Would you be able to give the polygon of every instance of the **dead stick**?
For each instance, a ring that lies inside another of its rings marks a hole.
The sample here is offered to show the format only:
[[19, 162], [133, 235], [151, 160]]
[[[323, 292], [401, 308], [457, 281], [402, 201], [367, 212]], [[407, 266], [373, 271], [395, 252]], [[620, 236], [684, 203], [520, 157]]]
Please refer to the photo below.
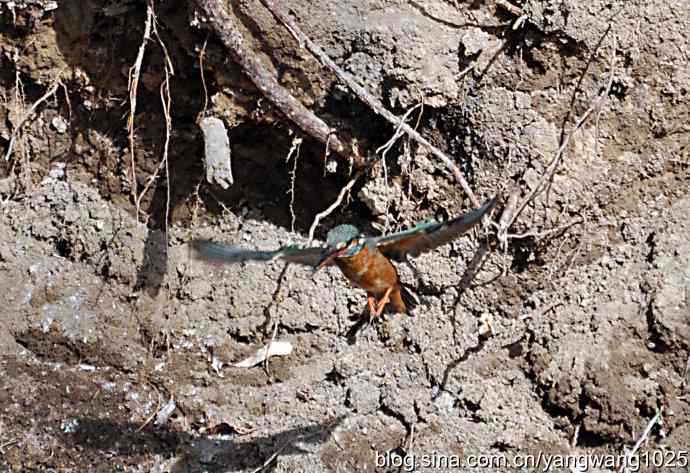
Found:
[[353, 146], [347, 146], [333, 131], [329, 126], [301, 103], [286, 89], [279, 84], [274, 76], [253, 50], [247, 46], [241, 33], [237, 20], [226, 11], [221, 0], [196, 0], [196, 3], [206, 16], [210, 25], [230, 52], [233, 58], [240, 66], [247, 76], [268, 100], [301, 128], [306, 133], [323, 143], [329, 143], [330, 148], [342, 156], [354, 159], [356, 165], [360, 166], [364, 164], [364, 160]]
[[287, 28], [289, 32], [315, 56], [324, 66], [328, 68], [344, 83], [354, 92], [357, 97], [369, 106], [372, 110], [395, 126], [400, 126], [403, 131], [414, 140], [429, 149], [434, 156], [444, 163], [461, 186], [474, 206], [479, 207], [480, 203], [456, 164], [445, 154], [434, 146], [415, 130], [385, 108], [382, 103], [375, 98], [361, 86], [347, 73], [340, 68], [326, 53], [323, 49], [306, 36], [292, 18], [276, 7], [273, 0], [261, 0], [264, 6], [273, 14], [275, 18]]
[[657, 423], [661, 423], [662, 417], [662, 412], [663, 408], [659, 408], [655, 416], [651, 419], [646, 428], [640, 437], [631, 451], [625, 453], [623, 464], [619, 470], [620, 473], [627, 469], [628, 464], [630, 460], [637, 452], [640, 448], [643, 442], [648, 438], [650, 433], [653, 428]]
[[14, 128], [11, 135], [9, 144], [5, 156], [5, 161], [8, 161], [12, 153], [15, 142], [20, 131], [23, 125], [32, 117], [39, 105], [45, 101], [57, 91], [58, 86], [62, 84], [60, 80], [61, 71], [57, 76], [44, 95], [40, 97], [37, 101], [33, 103], [29, 109], [21, 118], [18, 123]]
[[130, 67], [128, 78], [128, 87], [130, 108], [127, 121], [128, 138], [131, 170], [130, 185], [133, 199], [136, 205], [136, 217], [138, 222], [140, 210], [139, 207], [138, 188], [136, 176], [135, 129], [135, 119], [137, 103], [137, 94], [143, 60], [147, 44], [150, 39], [151, 29], [155, 15], [153, 2], [149, 0], [147, 7], [147, 14], [144, 27], [144, 32], [143, 36], [134, 65]]
[[356, 174], [341, 190], [336, 200], [326, 209], [316, 215], [312, 224], [309, 230], [309, 246], [313, 240], [315, 231], [321, 219], [322, 219], [331, 214], [341, 203], [347, 192], [349, 192], [359, 178], [364, 174], [364, 170], [359, 170]]
[[518, 7], [510, 3], [506, 0], [495, 0], [496, 5], [510, 12], [514, 15], [518, 17], [522, 17], [522, 16], [526, 15], [525, 11]]

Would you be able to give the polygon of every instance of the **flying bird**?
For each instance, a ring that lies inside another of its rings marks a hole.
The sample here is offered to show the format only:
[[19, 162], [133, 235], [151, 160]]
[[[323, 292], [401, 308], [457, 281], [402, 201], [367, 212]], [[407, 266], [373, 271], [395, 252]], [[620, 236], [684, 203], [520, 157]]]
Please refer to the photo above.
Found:
[[497, 203], [497, 196], [485, 202], [481, 207], [464, 215], [444, 222], [424, 221], [407, 230], [379, 237], [364, 237], [355, 226], [347, 224], [337, 226], [328, 232], [326, 247], [301, 247], [293, 244], [273, 251], [255, 251], [236, 246], [217, 243], [206, 240], [192, 240], [191, 245], [195, 258], [206, 261], [220, 263], [237, 263], [249, 261], [269, 261], [281, 259], [287, 262], [309, 266], [316, 270], [335, 264], [352, 284], [366, 291], [371, 320], [377, 318], [389, 302], [396, 313], [406, 312], [415, 305], [416, 297], [400, 280], [396, 268], [391, 260], [402, 262], [409, 256], [414, 257], [455, 240], [481, 221], [483, 216], [490, 212]]

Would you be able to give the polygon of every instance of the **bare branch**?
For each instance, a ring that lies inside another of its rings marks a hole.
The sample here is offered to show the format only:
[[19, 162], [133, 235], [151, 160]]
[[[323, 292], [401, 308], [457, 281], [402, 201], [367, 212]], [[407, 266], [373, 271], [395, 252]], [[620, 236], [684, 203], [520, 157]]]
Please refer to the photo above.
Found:
[[659, 408], [656, 414], [650, 421], [640, 437], [631, 451], [625, 453], [625, 457], [622, 465], [618, 472], [620, 473], [626, 470], [631, 458], [637, 453], [641, 446], [644, 442], [649, 436], [654, 426], [662, 423], [662, 412], [663, 408]]
[[45, 94], [36, 101], [31, 106], [21, 118], [12, 132], [7, 150], [5, 156], [5, 161], [8, 161], [11, 155], [18, 135], [22, 127], [33, 115], [38, 107], [56, 92], [58, 87], [62, 84], [60, 78], [61, 74], [58, 74], [57, 78], [53, 82], [48, 89]]
[[238, 63], [246, 75], [266, 98], [306, 133], [323, 143], [328, 143], [330, 148], [340, 155], [354, 160], [357, 166], [363, 165], [364, 161], [354, 145], [344, 143], [323, 120], [318, 117], [294, 97], [288, 90], [281, 86], [265, 64], [261, 60], [257, 54], [246, 45], [236, 18], [226, 11], [221, 0], [196, 0], [196, 4], [203, 12], [212, 28], [230, 52], [234, 61]]
[[461, 186], [474, 206], [479, 207], [480, 203], [462, 174], [460, 170], [450, 157], [434, 146], [420, 134], [402, 120], [386, 109], [380, 101], [374, 97], [355, 81], [353, 77], [340, 68], [326, 53], [323, 49], [306, 36], [293, 19], [278, 8], [272, 0], [260, 0], [263, 4], [273, 15], [281, 23], [326, 67], [330, 69], [334, 74], [354, 92], [356, 96], [370, 107], [376, 113], [395, 126], [399, 126], [410, 137], [425, 147], [448, 168]]
[[510, 227], [528, 204], [548, 186], [552, 179], [560, 163], [563, 155], [574, 135], [587, 121], [594, 112], [600, 109], [604, 101], [609, 95], [615, 75], [614, 67], [615, 53], [615, 39], [612, 48], [614, 57], [611, 58], [610, 71], [609, 77], [606, 85], [602, 91], [591, 101], [587, 110], [581, 115], [563, 141], [546, 169], [540, 181], [523, 199], [517, 206], [517, 208], [508, 224], [506, 228]]
[[331, 214], [341, 203], [347, 192], [349, 192], [359, 178], [364, 174], [364, 170], [359, 170], [356, 174], [341, 190], [337, 198], [328, 208], [316, 215], [309, 231], [309, 246], [313, 240], [315, 230], [321, 220]]
[[290, 196], [291, 229], [294, 234], [295, 230], [296, 215], [294, 210], [295, 194], [295, 185], [298, 160], [300, 155], [300, 150], [303, 139], [300, 137], [294, 137], [291, 147], [285, 160], [286, 164], [288, 164], [291, 158], [294, 156], [293, 168], [290, 174], [291, 176], [291, 184], [290, 188], [287, 192]]
[[138, 221], [140, 210], [139, 205], [140, 201], [137, 190], [135, 159], [135, 139], [134, 134], [135, 118], [137, 103], [137, 93], [141, 70], [143, 60], [147, 43], [150, 39], [152, 26], [154, 19], [154, 11], [153, 4], [150, 0], [147, 5], [147, 14], [144, 27], [144, 32], [134, 65], [129, 70], [128, 85], [130, 109], [127, 120], [127, 125], [129, 145], [131, 173], [130, 178], [130, 189], [132, 193], [132, 197], [136, 205], [136, 215]]

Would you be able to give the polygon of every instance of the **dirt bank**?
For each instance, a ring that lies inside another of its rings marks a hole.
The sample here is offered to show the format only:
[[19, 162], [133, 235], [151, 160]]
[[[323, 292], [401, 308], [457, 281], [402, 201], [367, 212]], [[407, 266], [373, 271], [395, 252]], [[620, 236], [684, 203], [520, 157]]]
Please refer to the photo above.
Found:
[[[133, 155], [127, 130], [129, 69], [135, 62], [146, 22], [146, 2], [36, 1], [0, 2], [0, 142], [3, 156], [15, 135], [11, 157], [0, 162], [0, 471], [258, 471], [267, 461], [264, 471], [374, 471], [379, 453], [390, 463], [375, 471], [399, 471], [392, 459], [432, 454], [513, 459], [520, 454], [624, 454], [661, 409], [664, 423], [654, 426], [642, 451], [664, 450], [669, 463], [690, 444], [687, 370], [690, 353], [690, 98], [690, 13], [684, 0], [561, 2], [529, 0], [515, 3], [526, 18], [491, 2], [341, 1], [282, 1], [307, 34], [399, 117], [420, 101], [409, 122], [453, 159], [480, 199], [505, 191], [495, 219], [503, 213], [509, 188], [519, 186], [524, 195], [539, 187], [560, 143], [592, 106], [591, 118], [572, 136], [547, 192], [541, 192], [519, 216], [503, 249], [492, 226], [399, 266], [402, 279], [413, 286], [423, 302], [411, 315], [394, 315], [352, 335], [367, 298], [334, 269], [312, 274], [308, 269], [276, 263], [213, 267], [190, 260], [186, 241], [204, 237], [264, 249], [305, 242], [314, 217], [329, 206], [357, 169], [305, 136], [297, 157], [286, 158], [300, 131], [256, 90], [190, 3], [173, 0], [156, 5], [158, 35], [147, 42], [138, 90]], [[257, 1], [234, 2], [230, 12], [243, 26], [245, 39], [291, 93], [333, 127], [356, 138], [362, 153], [378, 161], [357, 181], [347, 199], [316, 228], [319, 240], [332, 225], [352, 222], [370, 234], [399, 229], [426, 218], [447, 219], [472, 207], [452, 176], [430, 152], [404, 137], [383, 157], [375, 153], [396, 131], [337, 82]], [[229, 129], [234, 183], [226, 189], [205, 181], [203, 136], [196, 123], [201, 114], [220, 117]], [[275, 325], [277, 339], [290, 341], [296, 349], [288, 356], [271, 359], [268, 369], [232, 367], [270, 339]], [[167, 129], [159, 89], [165, 78], [166, 51], [173, 66], [168, 181], [162, 161]], [[16, 131], [28, 109], [39, 100], [34, 114]]]

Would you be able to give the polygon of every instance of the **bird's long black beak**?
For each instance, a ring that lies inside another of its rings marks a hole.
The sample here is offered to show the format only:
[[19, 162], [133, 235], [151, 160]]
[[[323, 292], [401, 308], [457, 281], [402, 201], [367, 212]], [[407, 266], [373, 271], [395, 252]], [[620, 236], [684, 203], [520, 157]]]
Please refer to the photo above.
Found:
[[314, 271], [315, 273], [324, 267], [332, 264], [335, 259], [347, 249], [347, 247], [339, 248], [327, 248], [324, 252], [319, 262], [315, 268]]

